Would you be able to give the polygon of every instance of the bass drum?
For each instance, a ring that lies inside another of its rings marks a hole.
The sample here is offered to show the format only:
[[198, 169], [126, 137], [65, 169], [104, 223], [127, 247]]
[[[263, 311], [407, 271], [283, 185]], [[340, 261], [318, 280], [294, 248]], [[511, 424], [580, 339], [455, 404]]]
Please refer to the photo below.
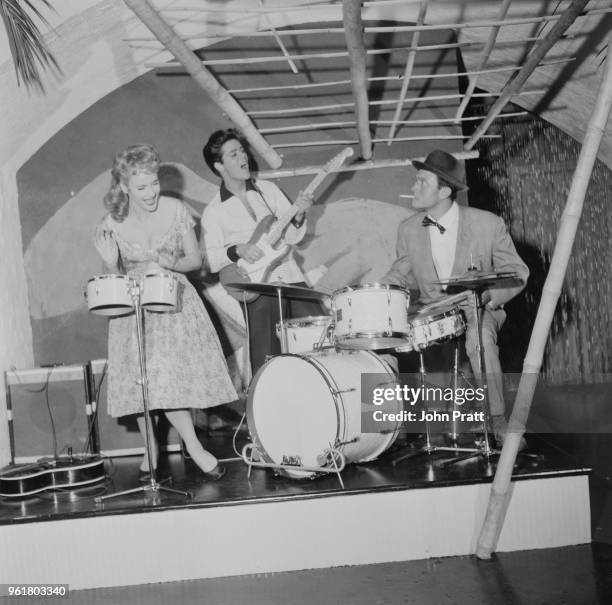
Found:
[[[393, 444], [400, 430], [401, 421], [394, 421], [372, 427], [371, 418], [374, 409], [397, 414], [403, 409], [401, 400], [386, 401], [381, 405], [362, 403], [362, 374], [370, 374], [374, 386], [396, 388], [397, 379], [390, 366], [377, 355], [369, 351], [334, 351], [330, 350], [291, 355], [281, 355], [272, 358], [257, 372], [250, 387], [247, 402], [248, 425], [255, 446], [265, 462], [282, 465], [295, 465], [296, 469], [283, 469], [283, 474], [295, 478], [311, 477], [317, 474], [316, 470], [299, 470], [299, 466], [321, 468], [326, 462], [326, 450], [333, 447], [342, 453], [347, 463], [365, 462], [374, 460]], [[362, 415], [366, 424], [378, 432], [362, 432]], [[368, 389], [368, 376], [363, 381]]]

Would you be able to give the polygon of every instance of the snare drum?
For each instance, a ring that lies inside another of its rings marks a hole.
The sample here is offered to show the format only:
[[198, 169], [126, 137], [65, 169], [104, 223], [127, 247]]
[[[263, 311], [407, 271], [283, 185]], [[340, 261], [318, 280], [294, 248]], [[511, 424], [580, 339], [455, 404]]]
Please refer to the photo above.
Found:
[[408, 344], [396, 349], [399, 353], [414, 350], [413, 344], [417, 345], [417, 349], [423, 349], [431, 345], [453, 339], [463, 334], [466, 328], [466, 323], [463, 313], [460, 309], [456, 308], [442, 313], [412, 319], [410, 323], [412, 328], [412, 336]]
[[[387, 423], [385, 431], [361, 433], [362, 412], [361, 391], [363, 373], [375, 374], [376, 385], [382, 384], [395, 388], [397, 381], [390, 367], [377, 354], [367, 351], [347, 351], [325, 350], [296, 355], [281, 355], [271, 358], [256, 374], [250, 386], [247, 401], [247, 422], [255, 445], [265, 462], [276, 464], [295, 465], [295, 469], [284, 469], [281, 473], [294, 478], [312, 477], [318, 473], [313, 470], [299, 470], [299, 466], [321, 468], [325, 462], [325, 452], [332, 446], [342, 453], [347, 463], [371, 461], [378, 457], [395, 441], [401, 425], [400, 421]], [[402, 410], [402, 400], [392, 400], [376, 406], [380, 410], [397, 414]]]
[[366, 284], [367, 285], [348, 286], [333, 293], [332, 298], [332, 308], [335, 315], [335, 341], [338, 347], [353, 349], [378, 349], [393, 348], [405, 343], [410, 331], [407, 311], [410, 299], [409, 291], [396, 285]]
[[150, 311], [165, 312], [174, 310], [176, 308], [178, 295], [178, 281], [175, 275], [168, 273], [149, 273], [144, 275], [142, 284], [141, 301], [142, 307]]
[[89, 311], [95, 314], [107, 316], [119, 316], [128, 314], [134, 311], [134, 306], [130, 290], [134, 283], [133, 279], [126, 275], [120, 274], [105, 274], [95, 276], [88, 280], [85, 294], [87, 301]]
[[[332, 316], [308, 316], [304, 317], [283, 320], [283, 322], [287, 336], [287, 353], [297, 353], [310, 351], [314, 350], [317, 345], [326, 346], [333, 346], [331, 338], [331, 328]], [[276, 328], [277, 339], [281, 340], [281, 324], [277, 321]]]

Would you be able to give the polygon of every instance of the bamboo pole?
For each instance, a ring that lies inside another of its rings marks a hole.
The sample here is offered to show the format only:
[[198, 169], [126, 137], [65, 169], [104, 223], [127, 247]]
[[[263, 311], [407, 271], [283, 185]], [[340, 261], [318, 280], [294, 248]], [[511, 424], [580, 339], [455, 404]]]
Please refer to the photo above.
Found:
[[472, 149], [480, 137], [490, 125], [495, 117], [510, 99], [525, 83], [537, 65], [575, 20], [589, 0], [572, 0], [571, 4], [563, 13], [557, 22], [529, 55], [521, 70], [511, 78], [503, 89], [503, 93], [490, 109], [484, 120], [477, 128], [465, 146], [466, 149]]
[[255, 14], [266, 14], [284, 12], [297, 12], [305, 10], [333, 9], [338, 10], [338, 5], [326, 2], [319, 3], [313, 3], [291, 6], [282, 6], [265, 8], [247, 7], [232, 8], [228, 7], [219, 8], [207, 7], [202, 5], [196, 6], [173, 6], [162, 8], [163, 12], [196, 12], [216, 14], [238, 14], [242, 15]]
[[[201, 65], [219, 65], [254, 64], [286, 61], [288, 57], [280, 57], [276, 55], [274, 56], [241, 58], [235, 59], [227, 59], [205, 60], [201, 61]], [[455, 49], [482, 46], [484, 43], [480, 41], [474, 41], [470, 42], [462, 42], [427, 45], [417, 48], [418, 52], [425, 51]], [[337, 51], [339, 52], [321, 53], [312, 53], [293, 55], [288, 55], [290, 59], [298, 60], [339, 58], [349, 56], [349, 51]], [[394, 47], [396, 48], [376, 49], [365, 50], [367, 55], [383, 55], [410, 50], [410, 47]], [[508, 46], [519, 45], [540, 40], [536, 37], [522, 38], [511, 40], [505, 40], [500, 42], [498, 46]], [[182, 63], [175, 61], [164, 62], [158, 61], [156, 62], [146, 62], [145, 66], [151, 68], [165, 68], [180, 67]], [[131, 2], [137, 1], [135, 0], [128, 0]]]
[[242, 132], [251, 145], [272, 168], [277, 168], [281, 166], [282, 160], [278, 154], [264, 139], [244, 111], [231, 95], [221, 86], [210, 72], [202, 65], [200, 61], [166, 22], [160, 16], [147, 0], [124, 0], [127, 5], [143, 23], [175, 57], [196, 82], [227, 115]]
[[[509, 26], [544, 23], [555, 21], [561, 18], [561, 14], [555, 14], [538, 17], [505, 19], [502, 21], [496, 20], [455, 23], [446, 23], [417, 26], [412, 25], [404, 26], [376, 26], [364, 28], [364, 33], [395, 33], [435, 31], [453, 29], [458, 30]], [[268, 30], [258, 31], [236, 30], [225, 30], [224, 32], [212, 33], [194, 34], [183, 36], [183, 40], [188, 41], [193, 40], [235, 37], [268, 37], [273, 34]], [[344, 28], [331, 28], [309, 28], [276, 30], [276, 36], [293, 36], [323, 34], [344, 34]], [[602, 15], [612, 13], [612, 8], [586, 10], [580, 13], [579, 17]], [[147, 36], [130, 36], [123, 38], [123, 41], [132, 42], [141, 42], [154, 41], [155, 37]], [[207, 11], [200, 8], [201, 13]], [[177, 6], [176, 11], [180, 10]]]
[[[229, 89], [228, 92], [234, 94], [239, 93], [264, 92], [286, 90], [297, 90], [326, 87], [351, 84], [351, 80], [338, 80], [333, 81], [305, 84], [297, 84], [256, 87], [236, 89]], [[412, 80], [421, 79], [455, 78], [461, 76], [469, 76], [477, 74], [481, 74], [500, 73], [508, 71], [519, 71], [522, 67], [513, 65], [504, 67], [487, 69], [479, 71], [452, 72], [437, 74], [412, 74]], [[368, 77], [367, 82], [380, 81], [399, 81], [403, 79], [403, 74], [398, 74], [394, 76], [388, 76]], [[576, 60], [572, 57], [567, 59], [560, 59], [539, 63], [538, 68], [559, 64], [564, 64]]]
[[[334, 3], [324, 2], [319, 2], [286, 7], [282, 6], [263, 8], [238, 8], [234, 9], [230, 8], [209, 8], [201, 6], [191, 6], [169, 7], [162, 9], [166, 12], [199, 12], [222, 13], [256, 14], [267, 13], [290, 12], [326, 8], [338, 10], [338, 5]], [[363, 2], [364, 8], [369, 7], [379, 7], [383, 5], [408, 4], [419, 2], [421, 0], [376, 0], [373, 2]]]
[[[267, 15], [264, 15], [264, 19], [268, 25], [270, 33], [272, 33], [283, 55], [288, 58], [288, 63], [293, 73], [297, 75], [298, 70], [294, 62], [290, 57], [285, 45], [278, 33], [276, 29], [272, 24]], [[259, 6], [263, 9], [263, 0], [259, 0]]]
[[[561, 220], [557, 239], [532, 332], [515, 401], [509, 423], [509, 427], [493, 482], [485, 520], [477, 543], [476, 554], [480, 559], [488, 559], [495, 548], [502, 528], [505, 514], [510, 499], [509, 486], [521, 438], [524, 433], [543, 358], [549, 332], [571, 254], [582, 211], [585, 196], [597, 154], [612, 108], [612, 53], [608, 52], [605, 69], [593, 112], [588, 125], [563, 214]], [[612, 48], [612, 33], [608, 38], [608, 49]]]
[[[371, 160], [342, 166], [331, 172], [349, 172], [374, 169], [401, 167], [411, 165], [414, 160], [424, 161], [425, 156], [412, 158], [380, 160]], [[285, 168], [274, 170], [264, 171], [257, 173], [257, 177], [263, 179], [271, 179], [301, 176], [320, 173], [322, 166], [304, 166], [296, 168]], [[473, 159], [479, 157], [479, 151], [461, 151], [450, 154], [459, 160]]]
[[[264, 117], [269, 116], [278, 117], [284, 115], [292, 115], [306, 113], [310, 113], [314, 111], [331, 111], [341, 109], [349, 109], [355, 106], [352, 102], [313, 106], [305, 106], [294, 108], [281, 108], [247, 111], [247, 115]], [[465, 94], [457, 93], [442, 95], [433, 95], [425, 97], [412, 97], [404, 98], [403, 104], [411, 103], [416, 104], [426, 102], [435, 102], [444, 100], [459, 99], [463, 98]], [[389, 100], [369, 101], [368, 105], [373, 106], [396, 105], [399, 99], [391, 99]], [[534, 89], [536, 90], [521, 91], [514, 96], [526, 96], [546, 93], [547, 89]], [[473, 94], [473, 98], [483, 98], [499, 96], [502, 92], [483, 92]]]
[[[352, 127], [357, 125], [356, 121], [340, 121], [336, 122], [324, 122], [309, 124], [299, 124], [287, 126], [267, 128], [260, 129], [261, 134], [270, 134], [292, 132], [300, 132], [333, 128], [345, 128]], [[408, 120], [399, 122], [403, 125], [407, 125], [452, 124], [460, 122], [465, 122], [481, 120], [481, 116], [462, 117], [458, 120], [455, 118], [429, 119]], [[528, 111], [520, 111], [518, 112], [511, 112], [504, 114], [498, 114], [495, 119], [522, 116], [527, 115]], [[382, 125], [392, 124], [392, 120], [372, 120], [369, 124]]]
[[[286, 148], [325, 146], [355, 145], [359, 143], [358, 139], [350, 140], [342, 140], [332, 139], [334, 140], [289, 142], [285, 143], [273, 144], [272, 147], [276, 149]], [[428, 135], [409, 137], [395, 137], [394, 142], [422, 141], [445, 140], [465, 140], [469, 136], [459, 135], [432, 135]], [[372, 139], [373, 144], [388, 142], [388, 138], [376, 138]], [[483, 135], [483, 138], [490, 139], [500, 139], [501, 135], [496, 134], [494, 135]]]
[[[500, 26], [494, 26], [491, 31], [484, 49], [483, 50], [477, 66], [477, 70], [482, 70], [485, 66], [490, 56], [495, 44], [500, 28]], [[477, 76], [469, 79], [468, 87], [465, 93], [465, 96], [457, 110], [456, 117], [459, 118], [463, 115], [476, 87], [477, 80]], [[499, 14], [499, 20], [503, 21], [509, 9], [512, 0], [503, 0], [502, 6], [500, 7]]]
[[[388, 145], [391, 145], [403, 107], [408, 88], [413, 71], [416, 56], [416, 52], [419, 42], [420, 32], [416, 31], [413, 36], [411, 43], [411, 47], [406, 64], [400, 94], [394, 115], [394, 121], [390, 127], [388, 136], [389, 140]], [[428, 0], [424, 0], [420, 5], [417, 20], [417, 26], [422, 26], [425, 19], [428, 6]]]
[[366, 84], [367, 80], [366, 71], [366, 58], [367, 54], [363, 37], [363, 28], [361, 16], [361, 0], [342, 0], [342, 10], [346, 42], [349, 58], [351, 82], [355, 107], [355, 114], [358, 137], [360, 142], [361, 156], [364, 160], [369, 160], [372, 156], [372, 144], [369, 123], [369, 108]]

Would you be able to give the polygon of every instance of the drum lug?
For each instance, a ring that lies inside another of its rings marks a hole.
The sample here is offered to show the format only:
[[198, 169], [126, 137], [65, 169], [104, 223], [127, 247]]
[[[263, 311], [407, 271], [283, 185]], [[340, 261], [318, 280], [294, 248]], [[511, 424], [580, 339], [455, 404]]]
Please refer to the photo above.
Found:
[[334, 449], [347, 445], [354, 443], [357, 443], [359, 440], [359, 438], [360, 437], [356, 436], [352, 438], [352, 439], [344, 441], [336, 441], [334, 445]]
[[348, 389], [340, 390], [332, 389], [332, 393], [336, 396], [341, 394], [343, 393], [347, 393], [354, 392], [358, 389], [354, 388], [350, 388]]

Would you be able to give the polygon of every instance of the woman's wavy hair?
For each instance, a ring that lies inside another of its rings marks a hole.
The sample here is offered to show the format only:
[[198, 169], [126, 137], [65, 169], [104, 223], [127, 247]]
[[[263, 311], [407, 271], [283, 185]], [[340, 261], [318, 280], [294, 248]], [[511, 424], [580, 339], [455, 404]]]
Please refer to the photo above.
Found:
[[115, 221], [122, 222], [129, 213], [129, 196], [122, 191], [121, 184], [127, 185], [130, 177], [142, 172], [155, 174], [159, 171], [160, 159], [158, 152], [152, 145], [144, 144], [139, 144], [131, 146], [115, 155], [111, 172], [111, 182], [110, 187], [104, 198], [104, 206]]

